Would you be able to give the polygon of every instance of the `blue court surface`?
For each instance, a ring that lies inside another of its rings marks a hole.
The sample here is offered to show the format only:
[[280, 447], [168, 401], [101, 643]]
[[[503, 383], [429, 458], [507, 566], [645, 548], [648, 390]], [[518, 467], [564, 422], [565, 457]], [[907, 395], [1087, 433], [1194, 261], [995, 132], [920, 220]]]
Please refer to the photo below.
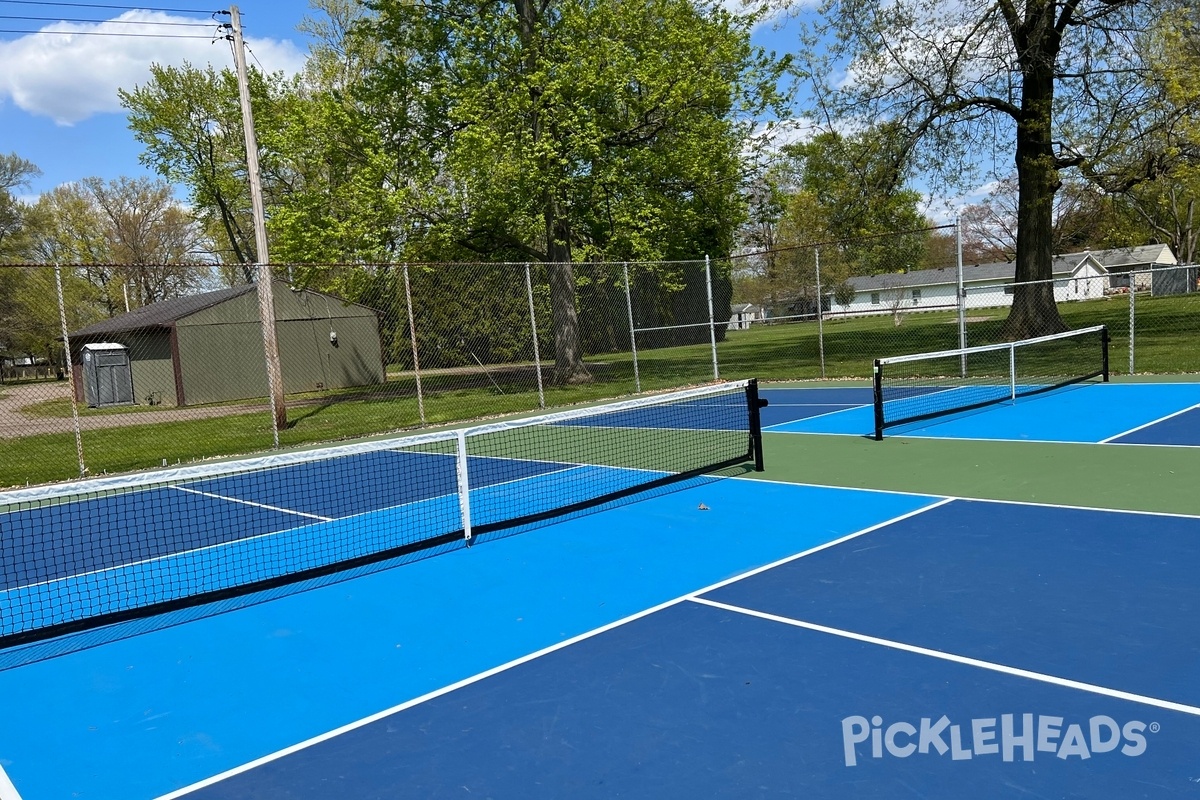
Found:
[[[0, 669], [0, 800], [203, 798], [895, 798], [1200, 798], [1200, 517], [960, 499], [781, 483], [747, 475], [698, 478], [556, 522], [215, 614], [180, 618], [71, 652]], [[109, 579], [125, 593], [144, 564], [181, 559], [220, 582], [226, 562], [269, 562], [275, 546], [313, 541], [316, 560], [352, 557], [365, 529], [395, 537], [416, 526], [454, 526], [454, 458], [389, 450], [275, 471], [195, 481], [10, 513], [0, 524], [30, 515], [63, 538], [55, 561], [4, 551], [26, 570], [0, 589], [0, 602], [14, 607], [22, 593]], [[1024, 417], [1075, 409], [1069, 440], [1189, 444], [1200, 385], [1107, 385], [1079, 387], [943, 422], [1012, 430]], [[618, 487], [642, 470], [472, 456], [472, 505], [484, 520], [515, 495], [538, 508], [581, 482]], [[860, 415], [869, 388], [770, 389], [763, 422], [781, 431]], [[173, 492], [197, 499], [194, 529], [165, 549], [152, 533]], [[404, 487], [369, 484], [374, 469], [416, 459], [427, 481]], [[102, 528], [115, 507], [131, 524], [115, 543], [72, 549], [66, 545]], [[658, 419], [617, 415], [598, 425], [689, 429], [691, 415], [673, 412]], [[202, 521], [219, 515], [232, 524], [216, 535]]]
[[[970, 412], [922, 421], [887, 429], [884, 435], [989, 440], [1200, 446], [1200, 383], [1087, 383], [1017, 400], [1000, 402]], [[776, 407], [770, 420], [764, 416], [765, 429], [775, 432], [871, 436], [875, 428], [870, 388], [828, 390], [817, 388], [784, 390], [785, 402]], [[774, 398], [778, 390], [771, 390], [767, 396]]]

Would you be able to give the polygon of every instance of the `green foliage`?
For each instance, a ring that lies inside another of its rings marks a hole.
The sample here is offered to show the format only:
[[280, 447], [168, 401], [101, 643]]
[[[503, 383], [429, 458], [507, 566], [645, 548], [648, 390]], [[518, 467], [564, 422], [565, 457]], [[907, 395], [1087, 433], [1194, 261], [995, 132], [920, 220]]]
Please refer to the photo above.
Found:
[[737, 191], [741, 178], [740, 147], [747, 128], [737, 115], [770, 99], [770, 67], [750, 48], [745, 20], [678, 0], [633, 4], [588, 0], [549, 4], [541, 15], [525, 3], [486, 4], [467, 0], [447, 0], [418, 7], [396, 1], [373, 4], [378, 15], [360, 29], [402, 56], [379, 65], [364, 90], [373, 106], [397, 109], [388, 129], [408, 134], [388, 142], [409, 173], [426, 183], [422, 203], [429, 226], [420, 236], [491, 258], [554, 260], [548, 231], [580, 260], [662, 258], [728, 250], [744, 212]]

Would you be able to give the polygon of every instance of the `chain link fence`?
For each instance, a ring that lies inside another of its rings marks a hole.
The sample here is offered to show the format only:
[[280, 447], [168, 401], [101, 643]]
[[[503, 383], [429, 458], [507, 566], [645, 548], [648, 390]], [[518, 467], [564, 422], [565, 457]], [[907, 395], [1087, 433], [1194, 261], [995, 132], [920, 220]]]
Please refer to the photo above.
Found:
[[[278, 426], [271, 408], [256, 286], [242, 285], [178, 297], [128, 310], [90, 290], [84, 267], [20, 266], [0, 269], [11, 288], [0, 314], [0, 487], [42, 482], [269, 450], [277, 440], [285, 448], [509, 414], [727, 379], [869, 379], [874, 358], [1004, 341], [1008, 307], [1023, 285], [976, 276], [953, 255], [916, 264], [909, 233], [842, 246], [822, 245], [728, 259], [646, 263], [509, 264], [471, 263], [292, 266], [275, 268], [274, 315], [285, 394], [285, 424]], [[1106, 323], [1113, 335], [1112, 364], [1115, 373], [1200, 374], [1200, 274], [1193, 266], [1104, 274], [1082, 272], [1045, 282], [1068, 329]], [[565, 300], [553, 290], [554, 280], [575, 289]]]

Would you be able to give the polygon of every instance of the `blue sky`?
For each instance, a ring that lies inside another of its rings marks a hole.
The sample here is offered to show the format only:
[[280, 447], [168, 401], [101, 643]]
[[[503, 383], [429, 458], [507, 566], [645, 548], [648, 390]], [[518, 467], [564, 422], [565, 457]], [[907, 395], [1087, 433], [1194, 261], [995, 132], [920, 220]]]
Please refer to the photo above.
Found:
[[[129, 131], [117, 95], [118, 88], [131, 89], [147, 81], [150, 63], [233, 66], [229, 43], [213, 39], [217, 29], [212, 13], [229, 6], [189, 0], [157, 0], [140, 10], [127, 9], [117, 0], [81, 0], [56, 6], [41, 0], [0, 0], [0, 153], [14, 152], [38, 165], [44, 174], [18, 193], [28, 200], [63, 183], [94, 176], [106, 179], [150, 174], [138, 161], [141, 148]], [[268, 70], [298, 71], [310, 44], [296, 27], [311, 10], [300, 0], [245, 0], [239, 5], [247, 42], [253, 57]], [[758, 45], [780, 52], [794, 50], [798, 38], [793, 26], [767, 24], [758, 26], [753, 37]], [[72, 31], [72, 36], [16, 31]], [[165, 33], [177, 38], [159, 38], [128, 34]], [[732, 6], [739, 0], [724, 0]]]
[[[229, 6], [192, 0], [157, 0], [153, 7], [195, 12], [123, 11], [117, 8], [89, 8], [79, 4], [58, 6], [14, 0], [0, 0], [0, 29], [7, 31], [71, 30], [75, 35], [0, 33], [0, 152], [14, 152], [38, 165], [45, 174], [20, 194], [33, 196], [65, 183], [96, 175], [107, 179], [148, 174], [138, 161], [140, 147], [128, 130], [117, 96], [117, 87], [131, 89], [148, 80], [148, 65], [154, 63], [233, 66], [229, 43], [211, 40], [217, 29], [210, 13]], [[308, 44], [295, 28], [308, 11], [306, 3], [281, 0], [252, 0], [240, 7], [249, 48], [267, 69], [296, 70], [302, 63]], [[161, 33], [199, 38], [162, 38], [98, 35], [93, 32], [132, 34]], [[13, 16], [98, 21], [102, 22], [57, 22]], [[115, 6], [121, 0], [95, 0]]]

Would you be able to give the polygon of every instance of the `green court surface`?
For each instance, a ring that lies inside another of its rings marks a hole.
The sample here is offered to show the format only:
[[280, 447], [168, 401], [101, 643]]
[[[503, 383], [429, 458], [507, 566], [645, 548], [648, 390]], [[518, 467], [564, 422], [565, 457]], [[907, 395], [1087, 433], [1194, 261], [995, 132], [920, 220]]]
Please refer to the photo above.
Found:
[[770, 456], [764, 478], [782, 481], [949, 496], [1181, 514], [1200, 514], [1200, 448], [1181, 448], [1026, 442], [998, 442], [889, 437], [879, 442], [859, 437], [767, 433], [764, 446]]

